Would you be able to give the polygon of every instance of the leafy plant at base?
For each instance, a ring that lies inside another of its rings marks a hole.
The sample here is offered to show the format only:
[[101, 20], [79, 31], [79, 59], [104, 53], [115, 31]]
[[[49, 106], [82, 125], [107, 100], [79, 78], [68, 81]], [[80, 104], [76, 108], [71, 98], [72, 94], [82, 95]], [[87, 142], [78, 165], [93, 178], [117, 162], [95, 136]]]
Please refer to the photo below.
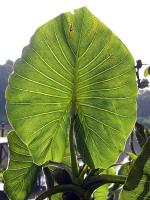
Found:
[[[105, 184], [113, 183], [124, 184], [127, 177], [122, 175], [105, 174], [101, 173], [115, 163], [118, 157], [123, 150], [126, 140], [132, 129], [136, 120], [136, 101], [137, 89], [135, 77], [135, 72], [134, 61], [130, 53], [121, 41], [101, 22], [85, 8], [74, 10], [74, 14], [68, 13], [62, 14], [47, 23], [38, 29], [33, 36], [29, 45], [23, 49], [22, 57], [15, 62], [14, 71], [9, 80], [9, 84], [6, 95], [7, 101], [7, 111], [10, 122], [15, 131], [9, 135], [10, 155], [10, 161], [9, 166], [4, 175], [5, 183], [5, 190], [12, 200], [20, 200], [20, 193], [22, 199], [27, 199], [31, 189], [31, 184], [20, 189], [19, 193], [13, 196], [11, 188], [16, 185], [16, 181], [22, 181], [22, 176], [16, 177], [16, 171], [20, 164], [20, 170], [25, 170], [21, 166], [25, 164], [26, 159], [22, 161], [22, 154], [16, 146], [18, 162], [14, 165], [13, 139], [12, 134], [24, 147], [29, 156], [30, 164], [42, 168], [49, 167], [49, 171], [45, 170], [45, 176], [48, 184], [47, 191], [37, 198], [39, 200], [47, 197], [55, 199], [62, 198], [60, 195], [55, 198], [54, 194], [63, 193], [63, 197], [73, 199], [73, 195], [77, 199], [91, 199], [95, 190]], [[62, 181], [55, 171], [56, 168], [63, 168], [68, 175], [69, 181]], [[85, 164], [81, 167], [81, 160]], [[12, 176], [15, 180], [10, 182]], [[47, 181], [52, 178], [53, 181]], [[95, 200], [99, 200], [98, 196]]]
[[146, 200], [150, 199], [150, 171], [149, 167], [150, 165], [150, 138], [149, 138], [144, 147], [142, 152], [136, 160], [130, 172], [129, 173], [127, 180], [124, 186], [123, 187], [123, 191], [122, 191], [119, 199], [122, 200], [130, 199], [131, 200]]

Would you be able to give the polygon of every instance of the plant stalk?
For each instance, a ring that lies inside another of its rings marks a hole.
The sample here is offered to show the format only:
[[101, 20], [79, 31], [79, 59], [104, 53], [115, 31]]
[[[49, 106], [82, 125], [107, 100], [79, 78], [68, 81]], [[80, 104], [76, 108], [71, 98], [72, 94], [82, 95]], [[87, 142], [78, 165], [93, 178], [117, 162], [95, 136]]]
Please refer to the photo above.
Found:
[[46, 168], [43, 168], [43, 170], [45, 177], [47, 189], [49, 189], [53, 187], [54, 187], [54, 179], [52, 174], [49, 168], [48, 167], [44, 167]]
[[83, 183], [82, 182], [84, 178], [84, 174], [85, 175], [88, 169], [88, 165], [86, 163], [83, 167], [82, 171], [81, 171], [79, 176], [78, 179], [79, 183]]
[[86, 190], [85, 197], [85, 199], [90, 199], [93, 192], [99, 187], [105, 184], [109, 183], [113, 183], [124, 184], [126, 180], [127, 177], [125, 176], [118, 175], [114, 175], [100, 174], [102, 175], [92, 176], [87, 178], [84, 183], [83, 186]]
[[85, 180], [83, 186], [84, 184], [84, 188], [91, 188], [91, 187], [96, 189], [97, 188], [107, 183], [115, 183], [124, 184], [126, 180], [127, 177], [126, 176], [118, 175], [114, 175], [102, 174], [100, 175], [88, 177]]
[[68, 192], [73, 192], [81, 198], [82, 197], [84, 197], [85, 191], [85, 190], [78, 186], [76, 185], [69, 184], [65, 185], [62, 185], [56, 186], [48, 190], [43, 193], [38, 197], [37, 196], [36, 200], [42, 200], [48, 197], [51, 199], [51, 196], [57, 193]]
[[73, 180], [76, 184], [76, 181], [79, 175], [79, 170], [77, 158], [75, 149], [74, 138], [74, 125], [75, 117], [74, 113], [71, 117], [70, 129], [69, 134], [70, 150], [71, 157], [71, 161], [72, 171]]

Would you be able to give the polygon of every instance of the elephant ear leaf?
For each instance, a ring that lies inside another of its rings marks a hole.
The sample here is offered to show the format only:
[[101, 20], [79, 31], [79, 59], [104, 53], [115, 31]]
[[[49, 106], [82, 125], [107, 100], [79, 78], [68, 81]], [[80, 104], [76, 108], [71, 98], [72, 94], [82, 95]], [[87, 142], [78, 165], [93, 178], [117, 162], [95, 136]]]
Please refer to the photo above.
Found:
[[144, 147], [142, 152], [136, 160], [129, 174], [126, 182], [120, 195], [120, 196], [119, 200], [128, 200], [126, 199], [135, 200], [146, 200], [150, 199], [150, 137]]
[[8, 137], [9, 147], [10, 157], [8, 169], [5, 171], [3, 175], [4, 179], [4, 189], [11, 200], [26, 200], [29, 196], [32, 190], [34, 184], [37, 178], [37, 176], [40, 170], [40, 167], [35, 165], [32, 160], [32, 158], [27, 147], [20, 139], [14, 131], [13, 131], [9, 133]]
[[72, 13], [66, 13], [62, 14], [40, 27], [33, 36], [29, 45], [23, 49], [22, 57], [15, 62], [14, 67], [14, 72], [9, 80], [9, 85], [7, 89], [7, 111], [11, 124], [14, 128], [19, 136], [27, 145], [36, 164], [41, 165], [50, 160], [62, 163], [64, 155], [67, 141], [71, 113], [75, 113], [75, 130], [79, 152], [82, 157], [83, 161], [93, 168], [106, 168], [116, 161], [121, 151], [123, 150], [125, 142], [134, 125], [136, 117], [136, 99], [137, 91], [135, 77], [134, 61], [130, 53], [121, 41], [101, 22], [85, 7], [76, 10]]

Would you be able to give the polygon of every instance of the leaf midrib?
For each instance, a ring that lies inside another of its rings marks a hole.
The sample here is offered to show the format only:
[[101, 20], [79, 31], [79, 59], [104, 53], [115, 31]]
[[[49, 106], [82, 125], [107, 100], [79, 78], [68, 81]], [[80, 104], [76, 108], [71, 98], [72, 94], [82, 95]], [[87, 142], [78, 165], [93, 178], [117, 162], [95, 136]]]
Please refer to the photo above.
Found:
[[75, 56], [75, 60], [74, 75], [73, 73], [74, 77], [73, 81], [72, 94], [72, 102], [71, 111], [71, 115], [74, 116], [76, 115], [77, 101], [77, 92], [78, 76], [79, 60], [79, 54], [80, 44], [82, 36], [83, 25], [84, 19], [84, 11], [83, 13], [81, 25], [81, 27], [78, 43], [77, 48], [77, 52]]

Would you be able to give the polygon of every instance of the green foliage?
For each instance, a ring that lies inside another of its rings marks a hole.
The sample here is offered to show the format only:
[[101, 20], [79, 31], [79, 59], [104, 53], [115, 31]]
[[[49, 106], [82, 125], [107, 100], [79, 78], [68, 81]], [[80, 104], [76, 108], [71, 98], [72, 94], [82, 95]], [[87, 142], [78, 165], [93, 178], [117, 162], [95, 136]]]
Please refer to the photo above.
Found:
[[129, 52], [122, 42], [101, 22], [89, 12], [87, 8], [82, 8], [74, 11], [74, 14], [68, 13], [63, 14], [50, 21], [38, 29], [31, 39], [30, 45], [24, 48], [21, 58], [16, 61], [14, 65], [14, 74], [10, 77], [9, 84], [7, 91], [7, 109], [9, 118], [11, 123], [19, 137], [23, 140], [28, 147], [36, 164], [40, 165], [50, 160], [61, 162], [63, 158], [68, 136], [68, 130], [70, 122], [70, 113], [74, 113], [76, 118], [75, 125], [76, 137], [78, 148], [84, 162], [93, 168], [102, 167], [106, 167], [115, 162], [121, 151], [123, 150], [125, 142], [132, 129], [136, 119], [136, 96], [137, 92], [135, 78], [134, 60]]
[[130, 172], [129, 173], [127, 180], [124, 186], [123, 187], [123, 191], [122, 191], [119, 199], [122, 200], [128, 200], [126, 199], [135, 200], [146, 200], [150, 199], [150, 167], [149, 169], [150, 163], [150, 139], [148, 139], [148, 140], [144, 147], [142, 152], [136, 160]]
[[[10, 122], [15, 131], [11, 132], [8, 137], [9, 142], [10, 158], [9, 166], [4, 175], [5, 185], [5, 189], [10, 199], [20, 200], [27, 199], [30, 193], [38, 172], [41, 167], [50, 167], [44, 169], [47, 185], [49, 189], [36, 199], [40, 200], [53, 195], [52, 199], [61, 199], [60, 193], [67, 195], [74, 193], [81, 199], [90, 199], [94, 191], [99, 187], [95, 194], [97, 200], [101, 199], [105, 199], [108, 187], [110, 183], [124, 184], [127, 176], [121, 175], [113, 175], [105, 169], [114, 164], [123, 150], [126, 141], [133, 128], [136, 118], [136, 102], [137, 88], [136, 83], [134, 61], [130, 53], [123, 43], [114, 35], [112, 31], [108, 28], [91, 13], [86, 7], [75, 10], [73, 14], [69, 13], [62, 14], [40, 27], [33, 36], [29, 45], [23, 49], [22, 57], [15, 62], [14, 67], [14, 73], [10, 77], [6, 95], [7, 99], [7, 111]], [[68, 171], [69, 182], [64, 181], [59, 182], [56, 176], [56, 167], [59, 173], [59, 168], [65, 169], [64, 176]], [[85, 168], [81, 169], [80, 165], [82, 160], [84, 164]], [[104, 170], [102, 174], [98, 168]], [[102, 191], [105, 195], [102, 197]]]
[[58, 193], [60, 194], [56, 194], [52, 196], [51, 200], [61, 200], [62, 198], [62, 194]]
[[[113, 200], [117, 191], [118, 193], [121, 189], [120, 188], [121, 184], [117, 183], [115, 183], [111, 185], [108, 189], [109, 193], [108, 191], [107, 198], [104, 198], [108, 200]], [[131, 168], [131, 163], [129, 162], [122, 164], [117, 172], [118, 175], [122, 175], [127, 176]]]
[[135, 132], [137, 140], [141, 148], [144, 146], [149, 136], [147, 129], [144, 128], [144, 126], [138, 123], [136, 123], [135, 126]]
[[95, 192], [94, 198], [97, 200], [106, 200], [107, 198], [108, 188], [110, 184], [107, 184], [103, 185], [104, 186], [98, 188]]
[[35, 181], [36, 181], [38, 173], [39, 173], [40, 167], [35, 165], [32, 160], [32, 158], [27, 147], [20, 139], [14, 131], [13, 131], [9, 133], [8, 137], [10, 156], [9, 165], [7, 170], [5, 171], [3, 176], [4, 178], [5, 184], [5, 188], [4, 188], [8, 196], [11, 200], [26, 200], [29, 196], [32, 190]]

